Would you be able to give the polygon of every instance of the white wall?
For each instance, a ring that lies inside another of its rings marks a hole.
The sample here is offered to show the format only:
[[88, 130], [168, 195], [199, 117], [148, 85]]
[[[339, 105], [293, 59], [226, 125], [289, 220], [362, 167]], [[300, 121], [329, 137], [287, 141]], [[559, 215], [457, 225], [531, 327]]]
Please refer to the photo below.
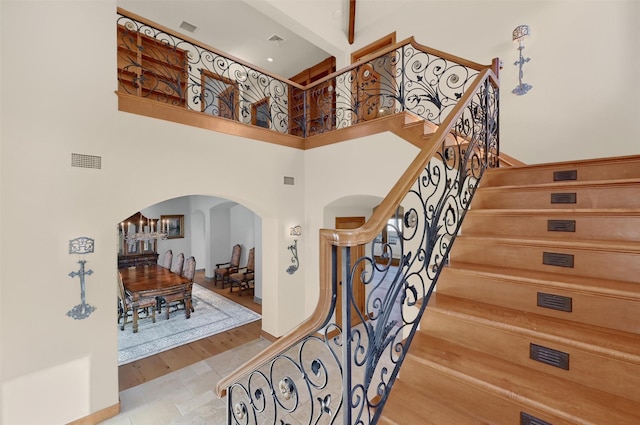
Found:
[[[117, 252], [117, 225], [123, 218], [159, 202], [193, 194], [225, 198], [241, 204], [262, 216], [265, 289], [274, 300], [305, 299], [301, 276], [287, 276], [286, 242], [282, 229], [290, 223], [303, 220], [304, 152], [116, 111], [115, 1], [98, 1], [48, 1], [44, 2], [2, 1], [1, 6], [2, 95], [1, 160], [0, 320], [2, 421], [7, 424], [63, 424], [118, 403], [115, 263]], [[68, 273], [78, 270], [78, 256], [68, 255], [68, 241], [81, 235], [95, 239], [95, 253], [84, 256], [93, 274], [86, 279], [86, 300], [97, 309], [86, 320], [74, 320], [65, 314], [80, 301], [79, 278], [71, 278]], [[263, 305], [263, 329], [272, 335], [280, 335], [305, 318], [300, 302], [285, 315], [278, 313], [276, 303]], [[102, 169], [70, 168], [71, 152], [101, 156]], [[295, 176], [299, 184], [293, 187], [283, 185], [283, 175]], [[191, 254], [191, 247], [173, 239], [176, 250]], [[191, 232], [191, 214], [185, 214], [185, 232]], [[77, 383], [84, 383], [89, 392], [77, 390]], [[215, 158], [242, 158], [242, 162], [222, 160]], [[51, 380], [63, 372], [67, 379]], [[39, 407], [32, 409], [19, 408], [26, 405]]]
[[[501, 150], [527, 163], [533, 163], [635, 154], [640, 153], [640, 126], [638, 100], [640, 87], [635, 81], [640, 72], [640, 2], [633, 0], [602, 0], [579, 2], [568, 0], [552, 1], [525, 0], [510, 2], [495, 0], [478, 1], [446, 0], [429, 1], [410, 0], [392, 3], [398, 7], [389, 8], [390, 2], [374, 1], [359, 3], [356, 24], [356, 40], [352, 48], [357, 49], [395, 30], [399, 41], [414, 35], [417, 42], [479, 63], [488, 64], [494, 56], [502, 59], [500, 109]], [[518, 59], [517, 45], [512, 42], [511, 33], [519, 24], [529, 24], [532, 34], [525, 42], [524, 56], [532, 59], [524, 65], [524, 81], [534, 87], [525, 95], [520, 97], [510, 92], [518, 85], [518, 68], [512, 64]]]
[[[335, 217], [341, 214], [362, 214], [368, 218], [371, 214], [371, 210], [388, 192], [418, 152], [416, 147], [390, 133], [382, 133], [377, 135], [306, 151], [305, 166], [308, 182], [306, 186], [306, 208], [305, 231], [298, 247], [304, 254], [301, 260], [305, 271], [305, 283], [307, 294], [305, 301], [307, 315], [311, 313], [317, 304], [319, 279], [319, 258], [318, 254], [319, 238], [319, 228], [335, 228]], [[371, 169], [371, 164], [378, 164], [375, 168]]]
[[[0, 254], [0, 404], [3, 424], [62, 424], [118, 403], [115, 269], [117, 245], [116, 225], [124, 218], [153, 204], [187, 195], [213, 196], [237, 203], [261, 216], [261, 235], [254, 242], [262, 248], [263, 330], [278, 337], [298, 324], [313, 307], [317, 299], [318, 229], [325, 225], [324, 207], [349, 195], [384, 196], [417, 150], [389, 133], [304, 152], [116, 111], [115, 0], [35, 2], [3, 0], [0, 4], [2, 62], [0, 112]], [[495, 56], [504, 57], [501, 127], [503, 150], [526, 162], [639, 153], [638, 86], [632, 82], [640, 70], [637, 27], [639, 3], [631, 1], [495, 2], [394, 1], [399, 10], [394, 17], [388, 9], [389, 2], [361, 2], [354, 50], [396, 29], [399, 39], [414, 34], [418, 42], [483, 63]], [[323, 24], [322, 2], [274, 1], [280, 14], [290, 13], [298, 28], [317, 39], [326, 30], [323, 48], [334, 53], [345, 32], [339, 23]], [[68, 254], [68, 241], [79, 236], [95, 238], [95, 253], [84, 256], [93, 274], [87, 277], [86, 301], [97, 309], [87, 320], [72, 320], [65, 313], [79, 302], [79, 282], [68, 274], [78, 269], [79, 258]], [[520, 98], [509, 94], [518, 77], [513, 65], [517, 52], [509, 37], [513, 28], [522, 23], [530, 24], [533, 33], [524, 52], [533, 59], [525, 67], [525, 81], [533, 85], [532, 92]], [[292, 276], [285, 273], [290, 261], [288, 228], [302, 223], [300, 270]], [[101, 170], [70, 168], [71, 152], [102, 156]], [[367, 4], [386, 8], [385, 20], [366, 20]], [[192, 214], [185, 214], [185, 232], [193, 231]], [[283, 175], [295, 177], [295, 186], [283, 185]], [[211, 215], [203, 230], [214, 236]], [[196, 252], [189, 246], [176, 246], [186, 252]], [[81, 383], [88, 392], [76, 390]]]

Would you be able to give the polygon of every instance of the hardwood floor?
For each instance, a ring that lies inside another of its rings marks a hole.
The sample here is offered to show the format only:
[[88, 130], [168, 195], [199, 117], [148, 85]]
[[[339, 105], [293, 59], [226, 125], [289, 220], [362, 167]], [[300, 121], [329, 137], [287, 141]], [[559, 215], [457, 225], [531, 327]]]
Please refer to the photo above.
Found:
[[[254, 322], [164, 352], [118, 367], [119, 381], [119, 392], [172, 372], [253, 340], [259, 338], [261, 333], [261, 319]], [[213, 280], [205, 278], [203, 269], [197, 272], [194, 281], [202, 286], [230, 299], [258, 313], [262, 313], [261, 305], [254, 302], [252, 293], [246, 292], [241, 296], [236, 292], [230, 293], [228, 287], [224, 289], [215, 286]]]

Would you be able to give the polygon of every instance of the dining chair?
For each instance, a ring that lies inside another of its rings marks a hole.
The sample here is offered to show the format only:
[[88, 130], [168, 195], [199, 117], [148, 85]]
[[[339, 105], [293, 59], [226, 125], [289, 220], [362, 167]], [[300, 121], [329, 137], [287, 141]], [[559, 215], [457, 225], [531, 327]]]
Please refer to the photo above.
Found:
[[171, 271], [177, 274], [181, 274], [182, 272], [184, 261], [184, 255], [181, 251], [177, 256], [172, 268], [171, 267]]
[[228, 262], [216, 264], [216, 268], [214, 270], [214, 283], [217, 285], [218, 280], [222, 282], [222, 288], [224, 288], [226, 283], [228, 283], [228, 278], [230, 274], [238, 271], [239, 265], [242, 249], [241, 245], [237, 244], [233, 246], [231, 258]]
[[[175, 294], [167, 295], [159, 298], [158, 305], [166, 307], [165, 315], [168, 320], [170, 316], [171, 305], [176, 305], [176, 311], [179, 307], [181, 305], [186, 307], [185, 303], [184, 294], [180, 293]], [[196, 262], [195, 257], [191, 256], [184, 262], [184, 268], [181, 272], [182, 276], [190, 280], [192, 284], [195, 276]], [[191, 311], [194, 311], [193, 305], [191, 305]]]
[[[137, 314], [133, 310], [133, 301], [129, 295], [126, 292], [120, 271], [117, 273], [119, 306], [118, 313], [118, 324], [122, 317], [123, 321], [120, 330], [124, 331], [129, 315]], [[149, 314], [149, 309], [151, 309], [152, 320], [155, 324], [156, 301], [157, 302], [155, 297], [141, 297], [138, 301], [138, 314], [140, 310], [145, 311], [147, 318]]]
[[171, 249], [170, 249], [165, 252], [162, 265], [164, 268], [171, 269], [173, 254]]
[[233, 288], [236, 287], [239, 289], [239, 295], [241, 295], [244, 290], [250, 289], [254, 286], [255, 270], [255, 248], [251, 248], [248, 255], [246, 267], [241, 268], [235, 273], [229, 274], [230, 292], [233, 292]]

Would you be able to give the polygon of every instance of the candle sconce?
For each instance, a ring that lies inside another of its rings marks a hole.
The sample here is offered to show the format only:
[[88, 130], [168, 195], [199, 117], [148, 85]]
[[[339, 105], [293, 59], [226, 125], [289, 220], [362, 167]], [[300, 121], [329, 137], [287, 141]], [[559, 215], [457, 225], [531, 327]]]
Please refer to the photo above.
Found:
[[[291, 258], [292, 265], [289, 266], [286, 271], [290, 274], [294, 274], [298, 270], [299, 266], [299, 261], [297, 249], [297, 239], [294, 239], [293, 244], [289, 245], [288, 248], [292, 254], [292, 260]], [[290, 228], [290, 235], [295, 237], [302, 235], [302, 230], [300, 225]]]
[[[80, 265], [79, 271], [70, 272], [69, 275], [72, 278], [79, 276], [80, 280], [81, 294], [81, 304], [77, 305], [67, 312], [67, 316], [77, 320], [87, 318], [96, 308], [86, 303], [85, 288], [85, 275], [90, 275], [94, 272], [91, 270], [85, 270], [86, 259], [85, 261], [83, 257], [78, 262]], [[86, 237], [79, 237], [69, 241], [69, 254], [78, 254], [82, 255], [94, 252], [94, 239]]]
[[518, 51], [519, 49], [519, 60], [513, 63], [514, 65], [519, 67], [519, 85], [511, 92], [517, 95], [523, 95], [527, 93], [532, 87], [532, 86], [522, 81], [523, 75], [523, 65], [531, 60], [528, 58], [523, 58], [522, 52], [524, 48], [524, 39], [530, 35], [530, 30], [528, 25], [520, 25], [514, 29], [512, 35], [512, 39], [515, 43], [516, 40], [519, 44]]

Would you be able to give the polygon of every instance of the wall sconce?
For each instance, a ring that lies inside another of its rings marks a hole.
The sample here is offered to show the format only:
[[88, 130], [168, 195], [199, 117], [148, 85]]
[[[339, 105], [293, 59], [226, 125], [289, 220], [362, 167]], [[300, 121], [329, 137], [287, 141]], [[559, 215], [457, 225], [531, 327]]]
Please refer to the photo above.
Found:
[[523, 59], [522, 51], [524, 48], [524, 38], [530, 35], [530, 30], [528, 25], [520, 25], [513, 30], [512, 37], [513, 41], [518, 41], [519, 45], [518, 49], [519, 51], [519, 60], [513, 63], [514, 65], [519, 66], [519, 85], [511, 92], [517, 95], [524, 95], [533, 87], [530, 85], [522, 82], [523, 74], [522, 68], [524, 63], [531, 61], [529, 57]]
[[[294, 243], [288, 247], [292, 254], [292, 260], [291, 258], [292, 265], [289, 266], [286, 271], [290, 274], [294, 274], [298, 270], [299, 266], [299, 262], [297, 248], [297, 239], [294, 239]], [[296, 237], [302, 235], [302, 229], [300, 225], [290, 228], [290, 235]]]
[[[80, 280], [81, 304], [77, 305], [67, 312], [67, 316], [68, 316], [76, 320], [86, 319], [96, 308], [90, 305], [86, 302], [85, 289], [85, 276], [91, 275], [94, 271], [85, 269], [86, 260], [82, 259], [78, 261], [80, 267], [78, 271], [73, 271], [68, 274], [71, 278], [78, 276]], [[69, 241], [69, 254], [77, 254], [82, 255], [94, 252], [95, 243], [93, 239], [86, 237], [79, 237]]]

